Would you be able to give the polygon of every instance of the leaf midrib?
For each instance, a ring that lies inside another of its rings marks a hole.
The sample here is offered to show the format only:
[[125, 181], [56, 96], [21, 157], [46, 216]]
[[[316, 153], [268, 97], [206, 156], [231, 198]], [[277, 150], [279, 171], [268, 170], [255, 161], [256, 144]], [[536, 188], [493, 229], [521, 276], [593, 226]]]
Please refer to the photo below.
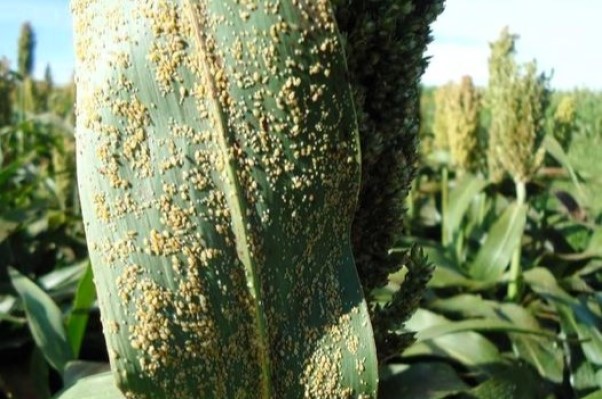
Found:
[[225, 169], [228, 179], [225, 183], [230, 185], [234, 195], [227, 195], [227, 200], [232, 210], [231, 215], [232, 228], [235, 238], [237, 254], [244, 267], [247, 281], [247, 286], [251, 294], [254, 311], [253, 316], [256, 327], [257, 341], [259, 348], [259, 358], [261, 370], [261, 398], [268, 399], [272, 398], [271, 375], [271, 367], [269, 355], [269, 347], [266, 316], [262, 307], [258, 267], [250, 253], [248, 241], [249, 232], [244, 221], [244, 215], [247, 215], [247, 207], [244, 201], [244, 194], [236, 174], [235, 160], [229, 156], [228, 147], [229, 136], [227, 126], [227, 116], [219, 100], [215, 82], [210, 72], [208, 53], [202, 33], [201, 25], [195, 12], [194, 0], [185, 0], [184, 7], [192, 25], [193, 38], [195, 42], [202, 71], [209, 89], [211, 106], [219, 132], [217, 135], [219, 149], [225, 161]]

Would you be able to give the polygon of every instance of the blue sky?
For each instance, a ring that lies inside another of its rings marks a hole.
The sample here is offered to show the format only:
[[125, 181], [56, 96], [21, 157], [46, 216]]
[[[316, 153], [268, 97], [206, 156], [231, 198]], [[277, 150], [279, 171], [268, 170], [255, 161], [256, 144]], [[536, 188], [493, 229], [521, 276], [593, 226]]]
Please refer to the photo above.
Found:
[[553, 70], [552, 85], [557, 88], [588, 87], [602, 90], [602, 0], [447, 0], [445, 10], [433, 26], [434, 40], [427, 51], [432, 57], [430, 65], [423, 79], [426, 84], [441, 84], [451, 79], [457, 80], [464, 74], [470, 74], [478, 84], [483, 85], [487, 83], [487, 60], [489, 52], [489, 43], [495, 40], [504, 26], [509, 26], [511, 32], [519, 34], [520, 38], [517, 45], [517, 58], [522, 61], [536, 59], [540, 70], [549, 72]]
[[0, 57], [5, 56], [10, 60], [12, 66], [16, 68], [18, 38], [21, 24], [26, 21], [30, 21], [36, 34], [35, 66], [34, 75], [41, 77], [47, 64], [50, 63], [56, 82], [65, 82], [69, 80], [73, 72], [74, 59], [69, 4], [69, 0], [0, 0]]
[[[423, 79], [426, 84], [441, 84], [451, 80], [458, 80], [462, 75], [469, 74], [482, 86], [487, 80], [487, 60], [489, 49], [488, 43], [495, 40], [502, 28], [507, 24], [511, 31], [519, 34], [518, 55], [521, 60], [537, 59], [540, 69], [548, 72], [554, 70], [552, 85], [558, 88], [587, 87], [602, 89], [602, 0], [447, 0], [446, 9], [433, 26], [435, 41], [429, 46], [428, 54], [432, 56], [431, 63]], [[35, 74], [42, 77], [47, 62], [51, 65], [56, 82], [67, 82], [73, 71], [73, 58], [71, 24], [68, 0], [0, 0], [0, 56], [6, 56], [15, 64], [18, 33], [21, 23], [27, 20], [32, 23], [37, 35]]]

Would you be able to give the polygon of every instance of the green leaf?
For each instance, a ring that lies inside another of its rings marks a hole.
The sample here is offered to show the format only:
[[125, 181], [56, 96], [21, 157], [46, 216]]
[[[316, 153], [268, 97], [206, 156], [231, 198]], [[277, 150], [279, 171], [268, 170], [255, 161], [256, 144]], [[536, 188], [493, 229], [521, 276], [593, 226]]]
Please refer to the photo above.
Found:
[[579, 195], [582, 200], [587, 198], [587, 195], [573, 167], [569, 157], [564, 150], [556, 138], [549, 134], [545, 136], [545, 137], [542, 143], [542, 147], [567, 170], [576, 189]]
[[547, 299], [556, 307], [562, 331], [567, 338], [573, 339], [577, 338], [582, 341], [579, 345], [573, 344], [568, 347], [569, 353], [568, 364], [571, 375], [571, 384], [574, 390], [581, 395], [588, 393], [593, 389], [601, 387], [596, 380], [595, 372], [599, 365], [602, 354], [602, 337], [600, 331], [602, 320], [589, 308], [586, 303], [571, 296], [558, 285], [556, 280], [549, 270], [542, 268], [535, 268], [524, 273], [525, 280], [535, 292]]
[[427, 362], [410, 365], [404, 365], [394, 364], [386, 366], [383, 370], [381, 374], [382, 379], [379, 398], [384, 399], [415, 398], [426, 399], [441, 399], [465, 390], [469, 387], [462, 381], [455, 370], [449, 364], [441, 362]]
[[471, 204], [472, 200], [490, 183], [481, 177], [469, 174], [465, 174], [457, 183], [455, 188], [451, 192], [449, 198], [449, 202], [446, 208], [446, 213], [442, 216], [447, 219], [444, 224], [446, 231], [442, 232], [449, 237], [457, 235], [461, 228], [461, 224], [464, 217]]
[[[418, 342], [414, 344], [403, 353], [404, 357], [425, 356], [434, 356], [446, 359], [451, 358], [468, 367], [478, 369], [483, 372], [487, 372], [490, 365], [499, 363], [504, 361], [495, 345], [480, 334], [471, 331], [446, 334], [434, 337], [427, 341]], [[405, 326], [409, 331], [421, 331], [439, 327], [443, 327], [451, 322], [447, 319], [432, 312], [420, 308]]]
[[72, 295], [74, 289], [77, 285], [86, 271], [89, 261], [86, 260], [77, 264], [54, 270], [40, 277], [38, 282], [45, 291], [70, 291]]
[[426, 341], [446, 335], [461, 332], [474, 331], [518, 333], [545, 336], [553, 338], [553, 334], [538, 328], [530, 328], [519, 326], [507, 321], [488, 319], [472, 319], [455, 322], [450, 322], [446, 324], [432, 327], [418, 332], [417, 337], [418, 342]]
[[433, 300], [429, 305], [431, 309], [449, 316], [454, 319], [463, 318], [490, 318], [499, 319], [499, 307], [500, 303], [495, 301], [483, 299], [480, 295], [464, 294], [460, 294], [455, 296]]
[[464, 229], [470, 234], [468, 235], [478, 233], [481, 229], [489, 227], [485, 222], [488, 214], [494, 212], [494, 208], [496, 201], [496, 197], [489, 197], [486, 192], [481, 192], [471, 200], [469, 208], [466, 212]]
[[436, 260], [430, 260], [437, 266], [434, 271], [433, 276], [429, 282], [428, 286], [434, 288], [462, 287], [472, 291], [480, 290], [488, 288], [495, 284], [491, 283], [473, 280], [467, 277], [455, 270], [442, 265], [438, 264]]
[[543, 377], [558, 383], [562, 382], [563, 374], [563, 351], [555, 336], [545, 337], [548, 333], [542, 329], [537, 320], [528, 310], [519, 305], [501, 303], [494, 301], [487, 301], [476, 295], [459, 295], [450, 298], [435, 300], [431, 305], [432, 309], [449, 314], [453, 317], [471, 318], [480, 317], [486, 320], [497, 320], [531, 330], [532, 334], [525, 330], [518, 333], [503, 329], [502, 331], [508, 332], [508, 336], [512, 342], [516, 356], [531, 364], [539, 373]]
[[598, 390], [582, 398], [583, 399], [602, 399], [602, 390]]
[[529, 367], [518, 365], [513, 365], [499, 370], [492, 377], [476, 387], [467, 392], [469, 398], [474, 399], [530, 399], [544, 397], [540, 392], [541, 382], [538, 377]]
[[0, 295], [0, 319], [1, 319], [10, 315], [14, 308], [16, 303], [16, 299], [17, 298], [12, 295]]
[[454, 297], [436, 300], [431, 303], [431, 308], [440, 312], [444, 312], [452, 317], [470, 318], [481, 317], [486, 319], [507, 322], [536, 331], [537, 335], [507, 332], [516, 355], [532, 365], [542, 376], [552, 381], [559, 383], [563, 380], [563, 351], [556, 339], [547, 339], [540, 334], [547, 334], [541, 327], [531, 312], [519, 305], [494, 301], [487, 301], [476, 295], [458, 295]]
[[484, 281], [496, 281], [501, 277], [508, 265], [515, 249], [520, 243], [526, 220], [527, 206], [514, 203], [509, 205], [500, 217], [493, 225], [488, 233], [486, 238], [475, 259], [469, 266], [469, 273], [473, 278]]
[[71, 387], [66, 390], [61, 392], [54, 397], [54, 399], [124, 399], [126, 398], [116, 386], [112, 373], [108, 372], [84, 378], [79, 380]]
[[9, 164], [0, 169], [0, 187], [6, 184], [9, 179], [13, 177], [16, 172], [22, 167], [31, 161], [32, 157], [30, 154], [26, 157], [22, 157], [13, 161]]
[[341, 43], [329, 2], [256, 2], [257, 7], [234, 0], [191, 0], [154, 2], [110, 0], [94, 3], [78, 0], [72, 3], [76, 33], [78, 88], [78, 175], [83, 215], [111, 365], [118, 385], [127, 395], [144, 397], [151, 391], [154, 398], [336, 398], [351, 395], [375, 398], [377, 386], [377, 359], [369, 316], [352, 255], [350, 229], [360, 185], [360, 157], [358, 127]]
[[28, 213], [33, 213], [37, 210], [31, 206], [26, 213], [22, 210], [3, 210], [0, 219], [0, 244], [4, 241], [19, 229], [30, 217]]
[[9, 273], [11, 281], [14, 287], [22, 301], [26, 314], [30, 331], [36, 344], [52, 367], [62, 374], [66, 363], [74, 358], [72, 352], [66, 338], [61, 311], [48, 295], [33, 282], [26, 277], [20, 274], [17, 270], [10, 268]]
[[440, 245], [436, 243], [429, 242], [427, 243], [421, 243], [422, 247], [430, 262], [431, 262], [436, 266], [432, 277], [428, 284], [429, 287], [439, 288], [453, 286], [471, 287], [472, 288], [481, 284], [480, 282], [471, 280], [464, 275], [455, 261], [450, 255], [448, 251]]
[[602, 257], [602, 226], [597, 225], [593, 227], [593, 231], [585, 253], [590, 256]]
[[20, 222], [16, 221], [8, 220], [3, 217], [4, 218], [0, 218], [0, 244], [4, 241], [14, 233], [19, 227], [20, 226]]
[[89, 316], [90, 309], [96, 298], [96, 293], [93, 280], [93, 275], [91, 266], [88, 261], [85, 271], [78, 285], [73, 302], [72, 308], [66, 323], [67, 336], [73, 352], [76, 358], [78, 357], [83, 340]]
[[[583, 396], [602, 386], [596, 379], [596, 367], [592, 363], [588, 361], [584, 354], [583, 349], [580, 345], [572, 345], [568, 347], [568, 368], [570, 375], [570, 384], [574, 392], [579, 396]], [[570, 316], [564, 312], [560, 312], [561, 319], [561, 323], [563, 330], [567, 334], [572, 331], [570, 336], [574, 336], [575, 332], [571, 324]]]
[[[556, 383], [563, 382], [564, 363], [562, 347], [559, 342], [542, 337], [526, 334], [509, 333], [509, 337], [512, 341], [515, 354], [533, 366], [541, 376]], [[529, 311], [522, 307], [514, 304], [503, 304], [500, 308], [500, 316], [508, 319], [511, 323], [535, 330], [540, 330], [540, 326], [537, 320]]]
[[570, 327], [569, 332], [576, 332], [582, 342], [584, 352], [589, 360], [598, 365], [602, 365], [602, 318], [597, 312], [590, 308], [585, 300], [573, 297], [560, 288], [552, 274], [547, 269], [541, 268], [535, 268], [525, 273], [525, 281], [529, 283], [534, 291], [552, 301], [557, 308], [561, 316], [565, 318], [566, 327]]
[[[66, 366], [63, 378], [63, 383], [65, 388], [69, 388], [74, 385], [80, 380], [90, 376], [101, 374], [109, 371], [110, 367], [108, 363], [95, 362], [75, 360], [70, 362]], [[113, 385], [114, 381], [112, 381]]]
[[43, 354], [39, 348], [34, 348], [31, 355], [30, 366], [30, 371], [29, 375], [32, 376], [31, 381], [34, 385], [32, 387], [37, 394], [37, 398], [42, 399], [47, 399], [51, 397], [49, 383], [49, 368]]

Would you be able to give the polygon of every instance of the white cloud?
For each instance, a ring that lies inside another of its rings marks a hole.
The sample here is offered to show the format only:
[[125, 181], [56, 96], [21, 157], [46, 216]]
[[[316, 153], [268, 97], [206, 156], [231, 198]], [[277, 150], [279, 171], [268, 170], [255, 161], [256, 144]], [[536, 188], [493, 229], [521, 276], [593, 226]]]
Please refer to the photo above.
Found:
[[[520, 37], [517, 48], [517, 58], [522, 61], [537, 59], [540, 69], [547, 72], [554, 70], [552, 85], [561, 88], [568, 88], [576, 86], [586, 86], [602, 89], [602, 75], [598, 71], [602, 69], [602, 52], [597, 51], [602, 31], [599, 19], [602, 14], [602, 2], [593, 0], [447, 0], [446, 9], [433, 26], [435, 39], [427, 51], [434, 56], [423, 81], [428, 84], [435, 84], [457, 78], [464, 74], [471, 74], [480, 85], [486, 81], [486, 76], [481, 75], [487, 70], [488, 43], [496, 39], [501, 29], [508, 24], [512, 33], [517, 33]], [[465, 71], [458, 71], [461, 65], [465, 66]]]
[[468, 75], [472, 76], [476, 84], [481, 85], [486, 84], [487, 78], [487, 65], [482, 61], [487, 59], [487, 49], [481, 47], [450, 44], [439, 44], [435, 43], [429, 47], [428, 55], [431, 56], [430, 64], [423, 78], [424, 83], [439, 85], [444, 84], [451, 80], [458, 81], [463, 75]]

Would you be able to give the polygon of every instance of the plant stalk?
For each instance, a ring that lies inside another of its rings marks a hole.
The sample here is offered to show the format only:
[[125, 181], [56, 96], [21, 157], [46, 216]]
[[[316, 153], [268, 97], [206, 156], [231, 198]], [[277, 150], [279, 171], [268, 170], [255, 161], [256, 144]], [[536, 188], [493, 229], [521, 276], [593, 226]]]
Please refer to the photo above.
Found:
[[452, 241], [451, 233], [448, 230], [447, 224], [448, 216], [449, 186], [449, 172], [447, 166], [443, 166], [441, 173], [441, 197], [442, 205], [441, 203], [442, 212], [441, 233], [443, 246], [446, 247], [450, 245]]
[[[512, 301], [516, 301], [521, 290], [522, 271], [521, 266], [522, 245], [521, 245], [523, 233], [521, 231], [521, 237], [512, 257], [510, 268], [510, 279], [507, 292], [507, 298]], [[520, 206], [526, 203], [526, 188], [525, 183], [521, 181], [515, 182], [517, 202]]]

